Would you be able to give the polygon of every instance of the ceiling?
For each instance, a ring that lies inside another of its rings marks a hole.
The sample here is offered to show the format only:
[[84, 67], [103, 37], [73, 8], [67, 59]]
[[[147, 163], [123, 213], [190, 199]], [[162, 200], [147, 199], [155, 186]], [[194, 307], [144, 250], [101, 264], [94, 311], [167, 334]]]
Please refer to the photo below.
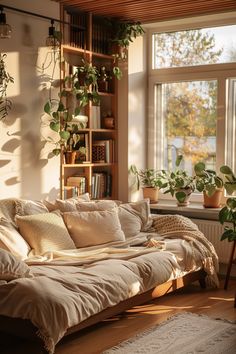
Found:
[[51, 0], [56, 1], [66, 6], [71, 6], [76, 9], [87, 12], [92, 12], [93, 14], [111, 17], [117, 17], [124, 20], [139, 21], [142, 23], [146, 23], [162, 21], [202, 15], [221, 13], [221, 12], [236, 11], [236, 0]]

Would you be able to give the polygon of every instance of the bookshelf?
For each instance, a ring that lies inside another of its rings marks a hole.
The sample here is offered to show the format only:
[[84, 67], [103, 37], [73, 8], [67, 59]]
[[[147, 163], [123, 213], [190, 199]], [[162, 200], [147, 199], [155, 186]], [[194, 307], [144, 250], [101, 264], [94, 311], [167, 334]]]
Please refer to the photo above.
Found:
[[[87, 13], [71, 13], [65, 9], [62, 4], [61, 9], [61, 15], [63, 21], [75, 24], [85, 28], [85, 32], [80, 32], [72, 27], [62, 25], [63, 43], [61, 46], [61, 57], [63, 58], [61, 68], [61, 77], [64, 78], [73, 72], [74, 68], [81, 65], [81, 59], [83, 59], [97, 68], [100, 74], [98, 82], [98, 92], [100, 101], [99, 105], [95, 105], [91, 102], [84, 108], [82, 114], [88, 117], [86, 125], [83, 129], [79, 128], [77, 132], [81, 137], [77, 145], [73, 146], [73, 156], [62, 150], [61, 155], [60, 172], [60, 190], [61, 198], [65, 199], [85, 192], [89, 193], [92, 199], [108, 198], [117, 199], [118, 195], [118, 158], [117, 133], [118, 129], [117, 110], [117, 84], [114, 77], [110, 78], [114, 59], [109, 53], [109, 31], [107, 31], [102, 19]], [[80, 146], [85, 147], [86, 153], [82, 160], [80, 155], [77, 150]]]

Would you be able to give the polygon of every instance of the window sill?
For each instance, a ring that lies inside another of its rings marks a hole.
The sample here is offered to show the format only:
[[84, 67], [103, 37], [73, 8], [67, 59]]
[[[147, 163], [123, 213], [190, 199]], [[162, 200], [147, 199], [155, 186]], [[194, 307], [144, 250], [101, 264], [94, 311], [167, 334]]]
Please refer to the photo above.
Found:
[[157, 204], [150, 204], [151, 212], [153, 214], [177, 214], [185, 216], [192, 218], [199, 219], [214, 220], [218, 220], [219, 210], [220, 212], [221, 208], [206, 208], [200, 203], [192, 202], [188, 205], [190, 206], [182, 207], [177, 206], [175, 201], [166, 200], [162, 200]]

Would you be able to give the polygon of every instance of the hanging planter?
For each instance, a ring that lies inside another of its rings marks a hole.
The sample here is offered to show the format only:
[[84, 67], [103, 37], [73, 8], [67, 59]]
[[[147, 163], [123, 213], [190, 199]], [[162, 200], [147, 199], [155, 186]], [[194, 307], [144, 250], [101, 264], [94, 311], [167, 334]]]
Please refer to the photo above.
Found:
[[8, 114], [8, 113], [12, 106], [12, 102], [7, 97], [7, 88], [9, 83], [13, 83], [14, 81], [13, 77], [6, 71], [6, 65], [5, 60], [7, 56], [6, 54], [1, 54], [0, 52], [0, 120], [3, 120]]

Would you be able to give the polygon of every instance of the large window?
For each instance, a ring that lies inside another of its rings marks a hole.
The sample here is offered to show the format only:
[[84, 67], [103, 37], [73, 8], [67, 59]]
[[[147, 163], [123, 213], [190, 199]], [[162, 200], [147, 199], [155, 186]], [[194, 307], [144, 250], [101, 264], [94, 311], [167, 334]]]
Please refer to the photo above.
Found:
[[194, 164], [203, 160], [208, 168], [219, 171], [219, 167], [226, 163], [235, 170], [236, 166], [236, 25], [225, 26], [200, 29], [189, 29], [178, 31], [150, 31], [150, 40], [152, 52], [149, 74], [149, 87], [150, 103], [149, 107], [148, 164], [158, 169], [173, 169], [176, 157], [180, 153], [184, 155], [184, 167], [189, 173], [193, 173]]

